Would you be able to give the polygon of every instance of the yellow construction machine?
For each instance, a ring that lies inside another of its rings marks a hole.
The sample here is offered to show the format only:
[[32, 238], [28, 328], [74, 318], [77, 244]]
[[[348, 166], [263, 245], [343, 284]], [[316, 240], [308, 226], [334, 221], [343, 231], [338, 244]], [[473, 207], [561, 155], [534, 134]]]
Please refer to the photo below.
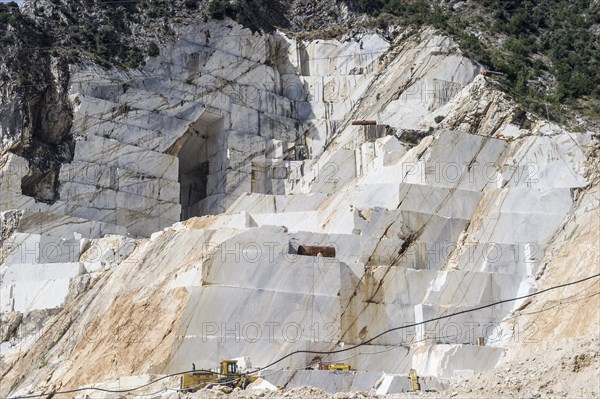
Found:
[[351, 369], [350, 365], [345, 363], [334, 363], [328, 365], [328, 370], [346, 371], [350, 371]]
[[[324, 363], [321, 362], [317, 363], [316, 369], [320, 370], [341, 371], [351, 371], [351, 368], [349, 364], [343, 363]], [[315, 366], [311, 368], [315, 369]]]
[[204, 388], [211, 384], [215, 384], [226, 385], [232, 388], [238, 387], [245, 389], [248, 385], [256, 380], [256, 377], [241, 373], [238, 368], [238, 360], [222, 360], [217, 371], [205, 370], [192, 371], [192, 372], [183, 374], [181, 378], [180, 389], [187, 391], [193, 391]]

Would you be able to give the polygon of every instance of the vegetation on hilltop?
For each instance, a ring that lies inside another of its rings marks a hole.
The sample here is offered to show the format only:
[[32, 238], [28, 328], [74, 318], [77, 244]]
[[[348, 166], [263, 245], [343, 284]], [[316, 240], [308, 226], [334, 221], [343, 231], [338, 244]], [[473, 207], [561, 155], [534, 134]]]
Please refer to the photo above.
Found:
[[[478, 61], [492, 69], [506, 74], [506, 78], [497, 79], [503, 90], [509, 92], [526, 108], [545, 116], [548, 108], [551, 118], [560, 120], [566, 106], [600, 125], [600, 2], [584, 0], [326, 0], [319, 2], [312, 0], [153, 0], [29, 0], [26, 12], [21, 12], [15, 3], [0, 3], [0, 53], [10, 54], [4, 48], [14, 47], [16, 42], [26, 42], [27, 46], [46, 48], [47, 53], [74, 62], [83, 56], [107, 67], [137, 68], [143, 64], [145, 56], [158, 56], [158, 43], [175, 35], [174, 25], [229, 17], [254, 30], [268, 31], [282, 27], [308, 32], [331, 31], [340, 34], [367, 27], [385, 31], [389, 25], [413, 26], [418, 27], [429, 25], [457, 39], [465, 55]], [[341, 2], [348, 6], [350, 13], [337, 13]], [[8, 79], [8, 70], [0, 71], [0, 79]], [[0, 54], [0, 61], [6, 62], [6, 57]]]
[[600, 121], [600, 2], [583, 0], [487, 0], [473, 1], [393, 0], [346, 0], [351, 9], [374, 16], [384, 28], [389, 22], [404, 25], [430, 25], [456, 38], [465, 54], [492, 69], [507, 74], [501, 85], [530, 110], [546, 115], [546, 104], [551, 108], [551, 118], [561, 120], [560, 104], [566, 104], [596, 122]]
[[210, 18], [221, 19], [229, 17], [254, 30], [272, 31], [276, 26], [284, 26], [288, 23], [284, 16], [287, 11], [286, 3], [281, 0], [240, 0], [234, 2], [227, 0], [56, 0], [29, 0], [20, 7], [15, 3], [0, 3], [0, 49], [4, 46], [9, 46], [23, 39], [16, 34], [24, 23], [30, 25], [45, 38], [35, 47], [43, 47], [55, 57], [66, 57], [71, 63], [84, 57], [106, 67], [136, 68], [142, 65], [145, 56], [157, 56], [158, 43], [173, 38], [176, 33], [174, 28], [178, 25], [203, 22]]

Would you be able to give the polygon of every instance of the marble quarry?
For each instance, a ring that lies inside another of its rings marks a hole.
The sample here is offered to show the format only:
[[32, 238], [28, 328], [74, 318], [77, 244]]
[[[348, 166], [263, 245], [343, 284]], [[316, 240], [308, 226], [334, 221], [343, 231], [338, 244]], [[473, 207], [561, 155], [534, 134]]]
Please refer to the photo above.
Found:
[[[575, 191], [588, 186], [585, 148], [592, 140], [592, 133], [574, 133], [530, 115], [531, 127], [523, 128], [514, 121], [516, 105], [496, 94], [480, 73], [483, 68], [463, 56], [451, 40], [426, 29], [417, 38], [403, 35], [393, 44], [373, 33], [341, 40], [302, 41], [279, 32], [257, 35], [227, 20], [185, 29], [176, 42], [164, 44], [142, 70], [124, 71], [81, 65], [72, 74], [69, 91], [74, 108], [74, 159], [60, 167], [57, 201], [43, 203], [22, 193], [21, 182], [28, 172], [28, 160], [4, 150], [0, 159], [2, 243], [0, 281], [2, 396], [102, 383], [118, 378], [175, 373], [196, 368], [214, 368], [222, 358], [250, 357], [253, 367], [263, 367], [293, 351], [344, 351], [332, 354], [300, 353], [262, 370], [263, 379], [276, 386], [314, 386], [331, 392], [364, 390], [379, 394], [409, 391], [408, 372], [415, 368], [425, 389], [442, 389], [448, 382], [494, 368], [514, 335], [508, 322], [522, 300], [378, 335], [389, 328], [405, 326], [533, 292], [544, 253], [576, 205]], [[352, 373], [306, 369], [318, 362], [350, 364]], [[301, 245], [335, 248], [335, 257], [298, 254]], [[351, 123], [374, 119], [376, 126]], [[212, 32], [209, 44], [203, 35], [206, 29]]]

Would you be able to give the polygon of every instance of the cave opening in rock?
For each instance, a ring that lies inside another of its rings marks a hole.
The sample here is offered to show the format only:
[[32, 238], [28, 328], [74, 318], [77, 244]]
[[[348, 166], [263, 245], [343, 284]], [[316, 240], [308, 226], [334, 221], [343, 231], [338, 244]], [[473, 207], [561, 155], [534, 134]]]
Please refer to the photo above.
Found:
[[176, 144], [175, 150], [179, 160], [179, 175], [181, 214], [181, 220], [186, 220], [192, 217], [209, 214], [212, 207], [212, 200], [222, 192], [219, 182], [219, 177], [225, 170], [225, 138], [223, 132], [223, 119], [218, 115], [205, 112], [199, 120], [195, 122]]

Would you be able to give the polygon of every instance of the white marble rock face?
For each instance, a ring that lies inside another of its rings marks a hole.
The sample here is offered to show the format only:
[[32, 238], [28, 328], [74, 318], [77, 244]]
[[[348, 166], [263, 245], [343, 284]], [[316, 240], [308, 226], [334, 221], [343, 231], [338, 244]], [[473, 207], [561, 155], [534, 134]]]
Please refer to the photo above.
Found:
[[[510, 117], [516, 107], [478, 77], [480, 66], [463, 57], [453, 42], [430, 31], [392, 46], [377, 34], [356, 39], [303, 42], [280, 33], [257, 35], [235, 24], [210, 22], [182, 30], [179, 41], [163, 45], [160, 56], [148, 60], [143, 70], [126, 72], [82, 67], [73, 73], [70, 91], [75, 107], [73, 133], [76, 138], [74, 160], [60, 168], [59, 200], [50, 205], [21, 194], [21, 178], [29, 172], [27, 159], [7, 153], [0, 160], [2, 241], [0, 310], [6, 314], [62, 309], [77, 311], [81, 321], [97, 327], [97, 340], [59, 339], [48, 359], [53, 368], [48, 380], [20, 374], [19, 354], [44, 350], [31, 344], [47, 338], [42, 329], [25, 344], [12, 347], [13, 377], [20, 390], [71, 381], [77, 370], [86, 370], [82, 359], [99, 357], [123, 343], [108, 334], [116, 320], [140, 323], [151, 319], [158, 341], [135, 336], [118, 356], [124, 368], [82, 383], [98, 383], [126, 375], [163, 374], [185, 370], [194, 362], [198, 368], [213, 368], [221, 359], [245, 356], [258, 368], [297, 349], [327, 351], [364, 343], [386, 329], [416, 323], [531, 292], [545, 251], [575, 206], [572, 190], [587, 187], [584, 149], [592, 135], [567, 132], [535, 120], [530, 131], [515, 128]], [[476, 313], [469, 313], [384, 335], [364, 346], [336, 355], [324, 355], [322, 361], [349, 363], [357, 374], [303, 369], [316, 359], [307, 354], [290, 357], [264, 374], [272, 385], [313, 386], [329, 391], [372, 390], [378, 394], [407, 391], [407, 373], [414, 367], [427, 389], [442, 389], [447, 382], [495, 367], [504, 351], [505, 323], [521, 303], [508, 303]], [[335, 258], [298, 255], [299, 245], [334, 247]], [[377, 128], [352, 125], [353, 120], [377, 120]], [[135, 354], [161, 353], [160, 360], [139, 360]], [[73, 297], [87, 304], [83, 310], [72, 309]], [[424, 136], [411, 145], [410, 132]], [[204, 29], [214, 38], [206, 46]], [[437, 115], [445, 116], [442, 123], [433, 122]], [[475, 345], [482, 336], [485, 346]]]

